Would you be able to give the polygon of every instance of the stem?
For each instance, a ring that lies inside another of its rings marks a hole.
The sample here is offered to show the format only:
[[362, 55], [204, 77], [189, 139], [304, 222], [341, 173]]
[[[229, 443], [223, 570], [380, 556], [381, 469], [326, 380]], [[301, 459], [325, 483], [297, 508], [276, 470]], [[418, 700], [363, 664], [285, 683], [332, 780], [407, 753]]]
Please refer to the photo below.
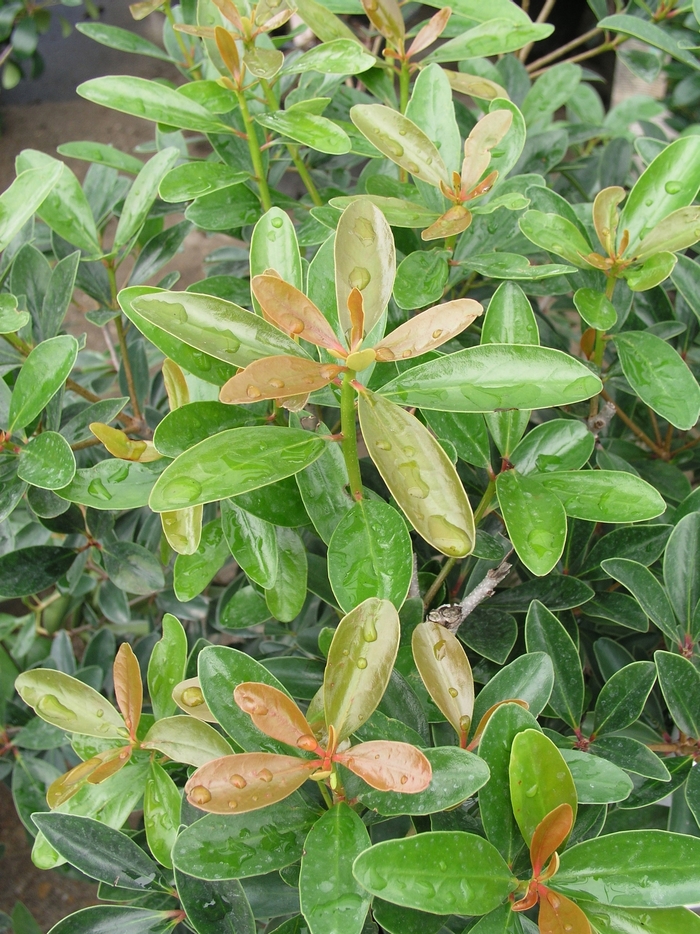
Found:
[[30, 345], [14, 334], [8, 333], [1, 336], [15, 349], [19, 351], [23, 356], [28, 356], [32, 349]]
[[299, 154], [299, 147], [291, 143], [286, 145], [290, 156], [300, 178], [304, 184], [315, 206], [323, 206], [323, 201], [313, 181], [308, 168]]
[[255, 179], [258, 183], [263, 210], [267, 211], [273, 206], [263, 164], [262, 156], [254, 122], [251, 116], [244, 93], [238, 89], [236, 93], [239, 105], [246, 129], [248, 147], [255, 173]]
[[[138, 422], [142, 422], [142, 415], [138, 401], [123, 325], [121, 312], [114, 318], [122, 357], [122, 361], [134, 418]], [[114, 261], [105, 262], [109, 279], [111, 298], [112, 309], [118, 309], [116, 275]]]
[[602, 390], [600, 395], [607, 401], [611, 402], [615, 407], [615, 412], [623, 422], [645, 445], [662, 459], [667, 460], [669, 455], [663, 448], [659, 446], [619, 407], [614, 402], [605, 390]]
[[101, 397], [95, 394], [69, 377], [66, 381], [66, 388], [90, 402], [95, 403], [101, 401]]
[[[550, 12], [556, 4], [556, 0], [546, 0], [540, 12], [535, 21], [538, 24], [546, 22]], [[524, 63], [526, 60], [535, 42], [530, 42], [520, 51], [519, 56], [520, 61]]]
[[187, 47], [181, 33], [175, 29], [175, 20], [172, 13], [170, 0], [165, 0], [163, 7], [163, 11], [172, 29], [184, 58], [184, 62], [188, 70], [192, 70], [192, 76], [197, 80], [202, 79], [201, 71], [199, 68], [193, 69], [194, 63], [194, 59]]
[[457, 559], [453, 557], [449, 557], [444, 563], [435, 579], [427, 591], [423, 602], [425, 611], [427, 610], [448, 575], [454, 566]]
[[404, 115], [409, 101], [409, 95], [410, 77], [409, 64], [407, 60], [403, 58], [401, 65], [399, 76], [400, 102], [400, 112]]
[[[564, 63], [576, 63], [596, 56], [605, 52], [614, 50], [629, 37], [618, 36], [613, 40], [599, 45], [594, 48], [564, 60]], [[545, 68], [529, 74], [531, 78], [537, 78], [548, 69]]]
[[489, 482], [480, 502], [474, 515], [474, 521], [476, 528], [478, 526], [485, 515], [495, 494], [496, 488], [495, 477], [492, 477]]
[[318, 786], [321, 793], [327, 806], [328, 810], [331, 810], [333, 806], [333, 802], [331, 797], [329, 794], [324, 782], [320, 781], [322, 782], [318, 782]]
[[363, 499], [361, 475], [357, 447], [357, 438], [355, 408], [355, 391], [351, 383], [355, 376], [355, 372], [349, 370], [344, 373], [341, 391], [341, 431], [343, 436], [342, 448], [349, 479], [351, 493], [356, 502]]
[[598, 27], [595, 27], [578, 37], [563, 45], [554, 51], [543, 56], [526, 66], [529, 73], [535, 71], [569, 52], [588, 41], [601, 31]]

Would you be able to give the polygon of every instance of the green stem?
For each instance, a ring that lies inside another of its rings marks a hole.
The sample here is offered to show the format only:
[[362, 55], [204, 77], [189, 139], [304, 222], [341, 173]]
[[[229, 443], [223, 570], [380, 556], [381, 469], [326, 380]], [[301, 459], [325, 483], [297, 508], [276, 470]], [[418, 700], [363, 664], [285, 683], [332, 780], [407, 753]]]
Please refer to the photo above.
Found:
[[474, 519], [475, 527], [478, 527], [481, 521], [484, 517], [493, 499], [496, 492], [496, 486], [495, 477], [490, 479], [485, 491], [474, 515]]
[[308, 168], [299, 154], [299, 147], [292, 144], [287, 144], [287, 148], [298, 174], [305, 186], [315, 206], [323, 206], [323, 201], [313, 181]]
[[255, 125], [250, 113], [244, 93], [238, 89], [236, 93], [239, 105], [246, 129], [248, 147], [255, 173], [255, 180], [258, 182], [263, 210], [268, 211], [272, 206], [272, 201], [264, 169], [262, 155], [259, 144]]
[[324, 781], [318, 782], [318, 786], [324, 800], [327, 806], [328, 810], [331, 810], [333, 806], [333, 802]]
[[410, 74], [408, 60], [402, 60], [399, 75], [400, 103], [400, 112], [405, 115], [409, 100]]
[[426, 612], [446, 578], [456, 563], [456, 558], [450, 556], [444, 563], [435, 579], [426, 593], [423, 602], [424, 608]]
[[184, 62], [188, 70], [192, 72], [192, 77], [196, 80], [201, 80], [202, 76], [201, 71], [198, 67], [194, 68], [194, 59], [187, 47], [181, 33], [175, 29], [175, 20], [171, 8], [170, 0], [165, 0], [163, 7], [163, 11], [171, 27], [181, 51], [183, 55]]
[[10, 332], [2, 335], [5, 340], [18, 351], [25, 356], [28, 356], [32, 349], [25, 341]]
[[357, 439], [355, 405], [355, 391], [351, 383], [355, 376], [354, 371], [347, 370], [344, 375], [341, 391], [341, 416], [342, 448], [349, 479], [351, 493], [354, 499], [358, 501], [363, 498], [361, 477], [357, 446]]
[[[122, 357], [124, 372], [134, 417], [137, 422], [142, 422], [142, 415], [138, 401], [133, 373], [131, 365], [121, 313], [121, 311], [114, 319]], [[116, 269], [113, 260], [105, 263], [109, 279], [111, 299], [111, 307], [115, 310], [119, 310], [119, 305], [117, 299]]]

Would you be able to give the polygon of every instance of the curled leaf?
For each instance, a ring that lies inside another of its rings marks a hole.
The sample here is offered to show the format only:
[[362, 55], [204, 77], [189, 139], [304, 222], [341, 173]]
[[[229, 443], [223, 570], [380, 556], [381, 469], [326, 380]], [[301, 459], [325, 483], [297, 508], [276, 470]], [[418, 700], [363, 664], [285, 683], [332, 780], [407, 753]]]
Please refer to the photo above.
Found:
[[113, 428], [105, 424], [93, 421], [89, 426], [90, 430], [102, 443], [109, 453], [118, 458], [130, 461], [145, 463], [161, 459], [162, 455], [157, 451], [152, 441], [130, 439], [122, 430]]
[[202, 810], [212, 813], [226, 814], [241, 813], [262, 808], [286, 798], [298, 788], [318, 766], [318, 762], [272, 753], [253, 752], [221, 757], [199, 768], [190, 778], [185, 786], [185, 794], [190, 804]]
[[137, 659], [128, 643], [123, 642], [118, 651], [113, 666], [113, 677], [115, 698], [124, 718], [125, 724], [134, 740], [141, 715], [143, 696], [143, 688], [139, 664]]
[[324, 677], [324, 700], [326, 723], [334, 727], [340, 742], [364, 724], [377, 707], [387, 686], [398, 650], [400, 635], [400, 625], [397, 611], [387, 599], [369, 598], [345, 616], [336, 629], [329, 651]]
[[421, 29], [417, 33], [406, 53], [409, 58], [424, 50], [435, 42], [440, 37], [448, 22], [452, 12], [451, 8], [448, 6], [440, 8]]
[[85, 783], [98, 784], [117, 772], [126, 765], [131, 756], [133, 746], [124, 746], [106, 750], [79, 764], [55, 780], [48, 788], [46, 798], [50, 808], [54, 809], [68, 800], [82, 788]]
[[344, 357], [345, 351], [328, 322], [316, 306], [299, 290], [278, 276], [267, 273], [255, 276], [252, 281], [252, 290], [262, 309], [265, 318], [290, 336], [303, 339]]
[[490, 151], [501, 141], [508, 131], [513, 121], [513, 114], [508, 110], [503, 109], [490, 112], [480, 119], [472, 129], [464, 145], [464, 159], [461, 176], [462, 191], [467, 192], [475, 188], [491, 161]]
[[180, 682], [173, 690], [172, 698], [180, 709], [196, 719], [212, 723], [218, 722], [206, 703], [200, 684], [199, 678], [195, 677]]
[[625, 197], [625, 190], [618, 186], [612, 186], [601, 190], [595, 197], [592, 212], [595, 229], [601, 244], [608, 255], [613, 255], [615, 251], [615, 245], [619, 215], [617, 207]]
[[534, 876], [538, 877], [550, 858], [566, 840], [573, 826], [573, 811], [570, 804], [562, 803], [542, 819], [535, 829], [530, 845], [530, 856]]
[[255, 726], [272, 738], [313, 752], [317, 745], [311, 726], [293, 700], [275, 687], [257, 682], [243, 682], [234, 689], [234, 701], [244, 712], [249, 714]]
[[361, 0], [364, 10], [371, 23], [377, 30], [390, 44], [394, 49], [402, 48], [405, 29], [403, 16], [397, 0]]
[[344, 765], [376, 790], [408, 793], [412, 794], [424, 791], [430, 784], [432, 773], [430, 762], [422, 752], [408, 743], [383, 741], [379, 740], [360, 744], [352, 747], [345, 753], [336, 756], [335, 760]]
[[474, 705], [474, 682], [471, 669], [465, 650], [455, 635], [440, 624], [428, 621], [420, 624], [414, 629], [412, 637], [412, 650], [417, 669], [432, 699], [460, 737], [460, 743], [464, 747], [470, 729]]
[[220, 401], [229, 404], [248, 404], [266, 399], [277, 399], [306, 394], [322, 388], [336, 378], [344, 368], [335, 364], [318, 362], [298, 357], [286, 356], [273, 356], [252, 363], [223, 386], [219, 394]]
[[421, 238], [425, 241], [444, 238], [458, 234], [465, 230], [470, 226], [472, 219], [472, 214], [467, 209], [460, 205], [455, 205], [446, 212], [432, 224], [421, 232]]
[[462, 557], [470, 553], [473, 547], [475, 532], [471, 507], [454, 465], [432, 434], [413, 415], [379, 395], [364, 390], [359, 397], [359, 419], [367, 449], [394, 498], [418, 533], [439, 551], [449, 556]]
[[387, 361], [418, 356], [440, 346], [460, 333], [483, 313], [483, 307], [477, 302], [471, 299], [458, 299], [427, 309], [398, 327], [375, 346], [376, 358], [381, 361]]
[[178, 554], [190, 555], [195, 553], [200, 544], [202, 528], [203, 506], [200, 504], [192, 507], [161, 513], [161, 522], [164, 534], [171, 548]]

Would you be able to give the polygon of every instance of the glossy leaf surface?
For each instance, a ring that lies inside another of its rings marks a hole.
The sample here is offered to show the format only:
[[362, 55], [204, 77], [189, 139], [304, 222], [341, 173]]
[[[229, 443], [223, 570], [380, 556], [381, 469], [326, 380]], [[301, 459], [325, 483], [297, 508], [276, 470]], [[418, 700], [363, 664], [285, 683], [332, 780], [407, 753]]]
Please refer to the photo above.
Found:
[[8, 430], [11, 432], [25, 427], [37, 416], [53, 397], [65, 381], [74, 365], [78, 351], [78, 344], [75, 338], [69, 335], [61, 335], [42, 342], [35, 347], [27, 357], [17, 377], [11, 399], [8, 420]]
[[[234, 700], [241, 710], [250, 715], [252, 721], [258, 729], [275, 739], [291, 746], [298, 746], [299, 738], [313, 736], [312, 729], [295, 703], [288, 695], [270, 685], [254, 682], [245, 682], [238, 685], [234, 691]], [[298, 748], [306, 748], [302, 745]]]
[[590, 521], [612, 523], [642, 521], [654, 518], [665, 510], [665, 504], [659, 493], [649, 484], [634, 475], [620, 471], [593, 470], [589, 471], [559, 471], [537, 477], [540, 483], [559, 498], [569, 516]]
[[642, 661], [629, 664], [617, 671], [604, 685], [596, 701], [594, 728], [595, 735], [619, 731], [636, 721], [640, 715], [656, 678], [656, 673], [653, 663]]
[[319, 363], [302, 357], [282, 355], [255, 361], [230, 380], [222, 387], [219, 398], [223, 403], [240, 405], [270, 399], [288, 398], [291, 396], [304, 395], [321, 389], [338, 376], [342, 371], [342, 367], [331, 363]]
[[175, 761], [184, 763], [198, 767], [222, 756], [230, 755], [231, 750], [229, 745], [219, 732], [202, 720], [189, 716], [174, 716], [160, 719], [150, 728], [142, 744], [144, 748], [156, 749]]
[[480, 304], [470, 299], [458, 299], [426, 310], [398, 327], [375, 346], [377, 360], [388, 361], [421, 355], [440, 346], [460, 333], [474, 321], [482, 312]]
[[347, 752], [337, 755], [337, 760], [375, 789], [382, 792], [398, 792], [409, 794], [425, 791], [431, 780], [431, 769], [430, 762], [421, 751], [412, 745], [400, 742], [377, 740], [352, 746]]
[[509, 536], [518, 555], [529, 570], [540, 577], [549, 573], [561, 557], [566, 539], [566, 515], [563, 507], [557, 496], [547, 490], [536, 479], [520, 476], [515, 470], [499, 473], [496, 484], [499, 505]]
[[562, 804], [569, 804], [575, 817], [577, 810], [577, 795], [572, 775], [561, 753], [550, 739], [537, 730], [530, 729], [518, 733], [513, 739], [509, 766], [511, 800], [514, 815], [524, 839], [529, 845], [536, 828], [545, 816]]
[[72, 480], [76, 468], [75, 457], [67, 441], [57, 432], [43, 431], [24, 448], [17, 470], [18, 477], [36, 487], [49, 490], [55, 490], [66, 486]]
[[180, 791], [163, 767], [152, 761], [150, 768], [150, 773], [144, 791], [144, 822], [149, 849], [158, 862], [168, 868], [172, 868], [171, 851], [176, 839], [180, 820], [181, 798]]
[[22, 673], [15, 682], [16, 689], [26, 704], [31, 707], [46, 721], [67, 731], [99, 737], [124, 738], [128, 736], [123, 719], [114, 707], [94, 689], [63, 672], [46, 669], [38, 669]]
[[528, 611], [525, 629], [525, 637], [528, 652], [540, 651], [545, 652], [550, 656], [554, 669], [554, 685], [548, 702], [553, 711], [573, 729], [578, 729], [584, 708], [584, 680], [578, 651], [570, 635], [556, 617], [539, 601], [533, 601]]
[[462, 645], [454, 634], [437, 623], [427, 622], [417, 625], [412, 634], [412, 650], [415, 664], [432, 699], [453, 727], [464, 745], [471, 726], [474, 704], [474, 682], [470, 664]]
[[243, 509], [233, 500], [222, 500], [221, 505], [221, 519], [223, 532], [233, 557], [249, 578], [263, 588], [271, 588], [277, 577], [279, 556], [275, 528], [268, 522]]
[[657, 651], [654, 656], [661, 690], [672, 717], [679, 729], [688, 736], [696, 738], [700, 737], [700, 675], [692, 662], [682, 656], [663, 651]]

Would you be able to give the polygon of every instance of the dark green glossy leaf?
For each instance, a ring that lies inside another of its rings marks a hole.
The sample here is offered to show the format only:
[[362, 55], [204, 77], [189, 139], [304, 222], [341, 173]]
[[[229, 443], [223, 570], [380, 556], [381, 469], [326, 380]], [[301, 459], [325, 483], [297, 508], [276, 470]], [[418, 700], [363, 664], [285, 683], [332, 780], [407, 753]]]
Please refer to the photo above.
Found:
[[200, 162], [183, 163], [169, 171], [161, 180], [159, 188], [159, 196], [165, 201], [171, 203], [178, 203], [190, 200], [245, 181], [248, 177], [247, 173], [235, 171], [228, 166], [220, 163]]
[[221, 519], [216, 519], [205, 525], [202, 530], [200, 544], [192, 554], [178, 554], [175, 560], [173, 575], [173, 586], [177, 599], [184, 603], [192, 599], [205, 589], [224, 564], [230, 553], [227, 541], [223, 533]]
[[442, 297], [449, 273], [446, 256], [443, 252], [429, 252], [417, 251], [408, 255], [398, 266], [394, 288], [394, 298], [401, 309], [415, 309], [438, 303]]
[[663, 651], [657, 651], [654, 655], [660, 686], [671, 716], [679, 729], [688, 736], [696, 738], [700, 737], [700, 674], [694, 664], [688, 658]]
[[328, 570], [330, 583], [342, 609], [347, 612], [369, 597], [377, 597], [389, 600], [399, 609], [407, 594], [411, 580], [413, 564], [411, 543], [404, 520], [394, 508], [382, 502], [363, 500], [354, 504], [342, 517], [336, 527], [328, 547]]
[[549, 707], [574, 730], [579, 727], [584, 705], [584, 684], [579, 653], [568, 632], [554, 615], [538, 601], [533, 601], [528, 611], [525, 630], [526, 643], [528, 652], [540, 651], [545, 652], [550, 656], [554, 669], [554, 684], [549, 701]]
[[669, 780], [670, 776], [668, 770], [661, 759], [641, 742], [630, 737], [620, 736], [603, 736], [596, 740], [590, 747], [591, 752], [613, 763], [626, 771], [632, 772], [659, 781]]
[[356, 934], [361, 930], [369, 908], [370, 897], [352, 876], [352, 865], [357, 856], [370, 846], [369, 834], [360, 817], [342, 801], [329, 810], [315, 823], [305, 841], [299, 880], [300, 906], [312, 934]]
[[141, 545], [126, 541], [114, 541], [104, 544], [102, 552], [104, 565], [112, 583], [124, 591], [144, 595], [161, 590], [164, 586], [164, 577], [162, 567], [157, 558]]
[[552, 692], [554, 681], [554, 673], [551, 660], [548, 655], [542, 652], [532, 652], [519, 657], [496, 673], [489, 681], [477, 696], [474, 709], [473, 724], [477, 725], [488, 709], [495, 704], [505, 700], [517, 698], [526, 701], [532, 714], [537, 717], [548, 702]]
[[654, 830], [612, 834], [586, 841], [564, 852], [561, 856], [560, 869], [550, 884], [553, 889], [569, 896], [620, 906], [659, 908], [679, 906], [692, 903], [695, 899], [700, 881], [700, 838]]
[[42, 591], [51, 586], [68, 571], [76, 557], [76, 552], [70, 549], [48, 546], [30, 546], [10, 552], [0, 557], [0, 593], [6, 598], [28, 596]]
[[678, 639], [678, 628], [674, 613], [665, 590], [651, 571], [638, 562], [623, 558], [611, 558], [602, 561], [601, 566], [604, 572], [622, 584], [630, 591], [646, 614], [670, 640]]
[[374, 896], [372, 907], [373, 916], [382, 929], [390, 934], [437, 934], [447, 919], [447, 916], [435, 915], [396, 905]]
[[519, 474], [524, 476], [533, 473], [546, 473], [562, 470], [569, 471], [579, 469], [587, 463], [593, 450], [595, 438], [584, 423], [571, 419], [552, 419], [534, 427], [511, 453], [509, 460], [517, 469]]
[[173, 458], [203, 440], [228, 429], [261, 424], [263, 420], [244, 407], [227, 405], [216, 401], [191, 402], [170, 412], [158, 425], [154, 433], [154, 445], [161, 454]]
[[617, 312], [611, 301], [602, 293], [590, 288], [581, 288], [574, 293], [574, 303], [585, 324], [598, 330], [605, 331], [613, 327], [617, 321]]
[[639, 632], [647, 632], [649, 628], [647, 616], [633, 597], [616, 591], [607, 592], [603, 591], [597, 594], [595, 598], [586, 605], [585, 614], [592, 617], [608, 620], [614, 623]]
[[498, 474], [496, 488], [500, 509], [510, 538], [518, 555], [527, 568], [539, 577], [549, 573], [561, 558], [566, 538], [566, 513], [558, 497], [540, 485], [536, 479], [520, 476], [514, 469]]
[[700, 562], [697, 558], [700, 554], [700, 513], [694, 511], [680, 520], [669, 538], [664, 558], [663, 573], [666, 590], [682, 628], [687, 633], [692, 633], [694, 628], [694, 613], [700, 599]]
[[233, 816], [210, 814], [186, 828], [179, 836], [173, 851], [173, 862], [176, 869], [196, 878], [217, 881], [261, 875], [294, 863], [301, 857], [306, 835], [317, 819], [317, 813], [306, 806], [297, 793], [282, 801], [265, 808]]
[[234, 500], [221, 500], [221, 522], [224, 535], [231, 553], [247, 576], [261, 587], [268, 588], [272, 586], [277, 578], [279, 555], [276, 533], [274, 526], [241, 508]]
[[581, 906], [584, 912], [599, 934], [618, 934], [621, 930], [628, 934], [680, 934], [698, 934], [700, 930], [700, 917], [688, 908], [623, 908], [604, 905], [583, 899]]
[[[666, 758], [670, 780], [666, 778], [664, 780], [648, 779], [641, 781], [635, 781], [635, 788], [629, 797], [617, 806], [623, 810], [634, 810], [643, 809], [662, 801], [667, 798], [686, 783], [692, 768], [692, 761], [690, 757], [678, 757]], [[637, 821], [636, 826], [648, 826], [645, 821]], [[664, 826], [666, 822], [664, 818]]]
[[172, 868], [171, 851], [176, 839], [180, 821], [181, 793], [166, 771], [155, 761], [150, 764], [150, 773], [144, 791], [144, 824], [149, 848], [154, 857], [167, 868]]
[[307, 563], [305, 546], [298, 532], [292, 529], [277, 527], [276, 532], [278, 559], [277, 574], [273, 585], [266, 589], [265, 597], [269, 610], [275, 618], [283, 622], [291, 622], [301, 611], [306, 597], [307, 583]]
[[149, 661], [147, 672], [148, 690], [154, 714], [157, 720], [170, 716], [176, 712], [176, 706], [172, 698], [172, 692], [175, 686], [185, 678], [188, 647], [186, 633], [178, 619], [170, 613], [165, 613], [162, 620], [162, 637], [154, 646]]
[[532, 599], [537, 599], [552, 611], [575, 608], [589, 601], [594, 595], [592, 588], [584, 582], [567, 575], [551, 574], [544, 579], [528, 581], [515, 587], [500, 591], [490, 600], [490, 606], [513, 612], [527, 612]]
[[226, 498], [252, 490], [291, 475], [304, 468], [322, 453], [325, 442], [308, 432], [277, 426], [237, 428], [222, 432], [190, 448], [169, 465], [154, 486], [149, 502], [153, 511], [162, 512]]
[[18, 467], [17, 475], [21, 479], [43, 489], [55, 490], [65, 486], [71, 481], [75, 472], [75, 458], [68, 442], [58, 432], [44, 431], [30, 442], [23, 451]]
[[476, 608], [462, 623], [459, 629], [459, 639], [480, 655], [501, 665], [505, 663], [515, 643], [518, 632], [518, 626], [512, 614], [483, 605]]
[[255, 223], [259, 219], [261, 211], [258, 198], [250, 189], [243, 185], [233, 185], [195, 199], [185, 212], [186, 219], [204, 230], [229, 230], [234, 227]]
[[605, 684], [598, 697], [595, 710], [594, 735], [619, 731], [635, 722], [639, 717], [656, 678], [656, 671], [652, 662], [639, 661], [626, 666], [615, 673]]
[[[336, 444], [326, 444], [320, 457], [302, 471], [296, 474], [296, 481], [306, 510], [317, 532], [325, 543], [329, 544], [334, 531], [346, 512], [353, 508], [353, 500], [347, 489], [349, 483], [346, 466], [340, 445]], [[320, 435], [327, 435], [331, 432], [322, 422], [315, 431]], [[296, 426], [296, 421], [289, 422]]]
[[82, 909], [62, 919], [51, 929], [54, 934], [165, 934], [172, 927], [172, 919], [168, 911], [161, 911], [138, 907], [115, 905], [98, 905]]
[[583, 574], [593, 579], [600, 579], [608, 575], [598, 568], [602, 561], [612, 558], [622, 558], [635, 561], [645, 566], [651, 565], [662, 553], [673, 527], [662, 524], [651, 524], [653, 525], [622, 527], [614, 529], [596, 542], [585, 561]]
[[483, 838], [459, 832], [427, 832], [406, 839], [385, 841], [367, 850], [356, 859], [353, 869], [356, 878], [368, 890], [386, 900], [403, 906], [434, 913], [447, 910], [466, 915], [484, 914], [496, 908], [517, 885], [497, 850]]
[[465, 265], [484, 276], [496, 279], [508, 279], [526, 281], [535, 281], [575, 272], [575, 267], [562, 264], [543, 264], [531, 265], [526, 257], [518, 254], [499, 252], [480, 254], [465, 260]]
[[542, 347], [490, 344], [459, 351], [410, 369], [381, 388], [382, 395], [400, 404], [457, 412], [489, 412], [501, 408], [535, 409], [568, 404], [586, 399], [600, 391], [600, 381], [583, 364], [560, 351]]
[[454, 447], [459, 458], [470, 464], [480, 467], [490, 466], [490, 460], [489, 439], [483, 417], [479, 414], [442, 412], [433, 410], [427, 410], [423, 413], [427, 422], [439, 439], [447, 439]]
[[633, 788], [633, 783], [623, 770], [610, 761], [577, 750], [561, 749], [561, 753], [573, 777], [579, 804], [609, 804], [625, 800], [630, 794]]
[[568, 515], [585, 520], [608, 523], [641, 521], [654, 518], [666, 510], [665, 502], [654, 487], [634, 475], [620, 471], [593, 470], [589, 471], [560, 471], [538, 475], [538, 482], [559, 497]]
[[229, 880], [218, 882], [212, 882], [192, 877], [177, 870], [175, 877], [178, 894], [189, 921], [198, 934], [229, 934], [232, 930], [239, 934], [256, 934], [256, 925], [251, 908], [241, 883], [236, 880]]
[[153, 487], [164, 465], [164, 460], [151, 464], [143, 464], [111, 458], [100, 462], [91, 468], [79, 468], [68, 485], [56, 491], [58, 495], [64, 499], [99, 510], [120, 510], [136, 508], [146, 505]]

